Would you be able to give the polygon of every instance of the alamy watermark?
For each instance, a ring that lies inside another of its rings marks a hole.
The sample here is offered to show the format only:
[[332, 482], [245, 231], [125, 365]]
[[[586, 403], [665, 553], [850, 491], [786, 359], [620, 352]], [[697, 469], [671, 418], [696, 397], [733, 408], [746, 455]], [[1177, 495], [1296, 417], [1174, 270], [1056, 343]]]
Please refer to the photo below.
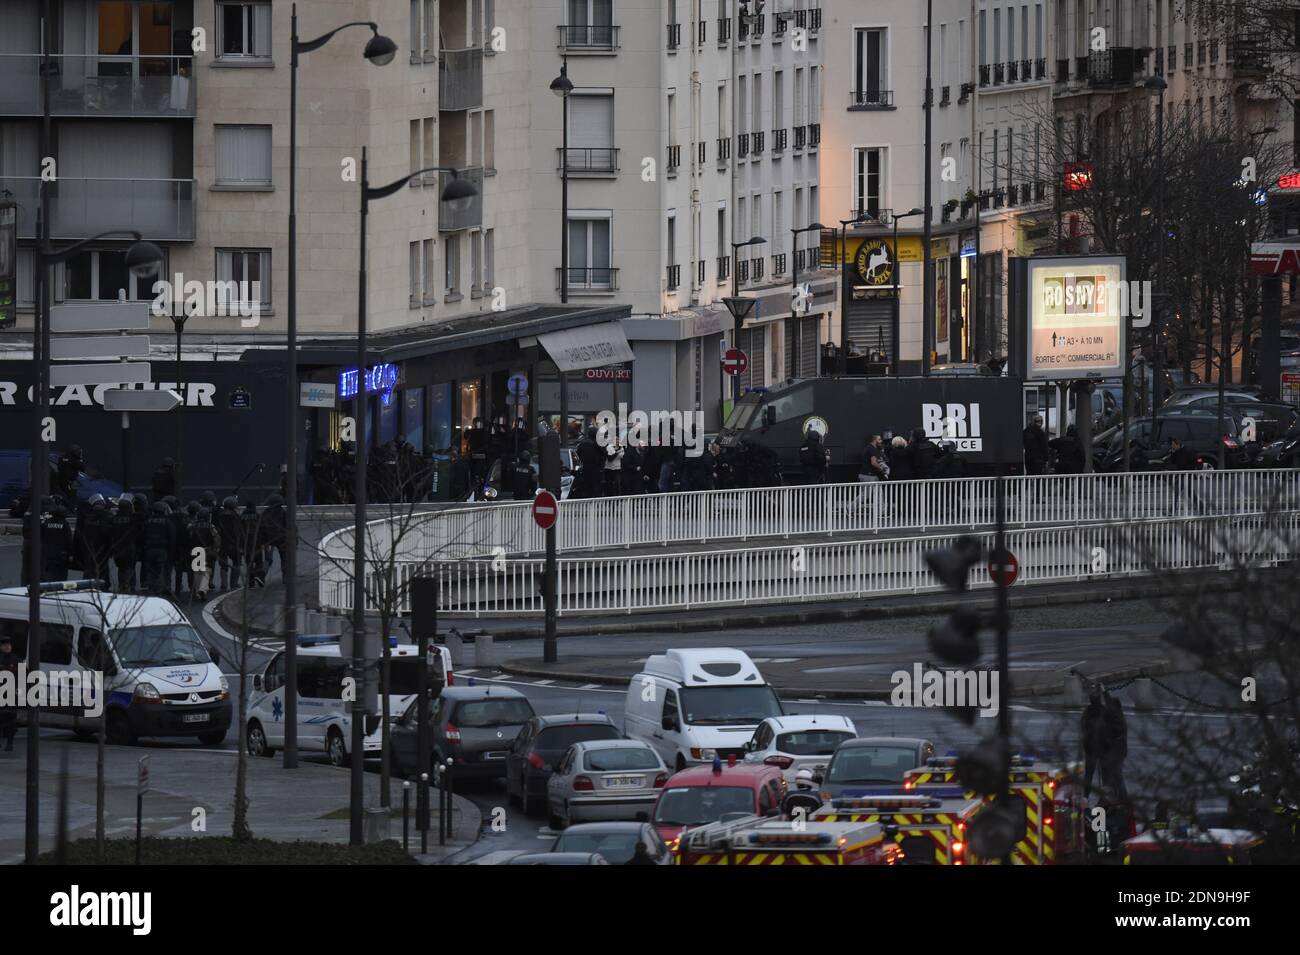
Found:
[[688, 457], [698, 457], [703, 454], [705, 445], [703, 412], [661, 411], [646, 412], [638, 410], [629, 411], [626, 403], [620, 402], [617, 412], [604, 409], [595, 415], [596, 440], [602, 447], [615, 446], [623, 447], [642, 444], [666, 447], [684, 447]]
[[38, 708], [81, 709], [85, 718], [96, 718], [103, 713], [104, 679], [102, 671], [70, 670], [28, 670], [26, 663], [20, 663], [16, 671], [0, 670], [0, 708], [13, 709]]
[[250, 328], [259, 326], [261, 313], [261, 281], [185, 280], [181, 273], [176, 273], [171, 281], [161, 279], [155, 282], [152, 289], [155, 295], [151, 305], [151, 314], [156, 317], [168, 317], [184, 315], [188, 317], [239, 317], [241, 327]]
[[892, 672], [890, 700], [892, 705], [901, 707], [958, 708], [977, 708], [981, 717], [995, 717], [999, 711], [999, 673], [995, 670], [925, 669], [921, 663], [915, 663], [911, 671], [900, 670]]

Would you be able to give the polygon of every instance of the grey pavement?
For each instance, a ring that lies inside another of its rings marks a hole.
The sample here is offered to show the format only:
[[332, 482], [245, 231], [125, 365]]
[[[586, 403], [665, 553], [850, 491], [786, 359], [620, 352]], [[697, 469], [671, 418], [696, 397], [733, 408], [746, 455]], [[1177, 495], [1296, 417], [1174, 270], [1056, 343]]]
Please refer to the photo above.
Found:
[[[163, 742], [129, 747], [111, 746], [105, 748], [105, 825], [108, 838], [132, 837], [135, 830], [137, 770], [140, 756], [150, 755], [150, 791], [144, 796], [143, 827], [146, 836], [196, 837], [231, 834], [237, 758], [232, 748], [196, 748]], [[249, 759], [247, 779], [249, 825], [256, 836], [276, 841], [348, 842], [349, 771], [304, 759], [296, 770], [284, 770], [278, 759]], [[41, 740], [40, 805], [42, 851], [54, 849], [61, 769], [67, 758], [69, 833], [71, 839], [95, 837], [96, 744], [47, 730]], [[8, 808], [0, 816], [0, 864], [20, 862], [24, 852], [25, 731], [20, 730], [13, 753], [0, 752], [0, 804]], [[481, 812], [471, 801], [453, 793], [453, 839], [447, 846], [436, 846], [436, 811], [429, 855], [416, 858], [432, 863], [470, 846], [478, 836]], [[393, 792], [397, 813], [390, 820], [387, 838], [402, 841], [401, 784], [395, 781]], [[379, 775], [366, 773], [366, 807], [379, 806]], [[412, 849], [419, 847], [418, 834], [412, 828]], [[200, 815], [206, 831], [195, 830]]]

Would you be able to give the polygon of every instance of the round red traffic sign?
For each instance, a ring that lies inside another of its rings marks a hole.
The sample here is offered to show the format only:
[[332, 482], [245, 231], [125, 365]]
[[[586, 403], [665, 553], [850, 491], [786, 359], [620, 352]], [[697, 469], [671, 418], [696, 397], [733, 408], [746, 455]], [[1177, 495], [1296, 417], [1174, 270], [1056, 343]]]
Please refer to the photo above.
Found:
[[744, 372], [747, 368], [748, 360], [746, 353], [737, 348], [730, 348], [723, 354], [722, 363], [723, 372], [731, 376], [735, 376]]
[[988, 567], [990, 577], [998, 586], [1009, 587], [1017, 580], [1019, 568], [1018, 561], [1012, 552], [1006, 550], [1000, 555], [995, 552], [990, 556]]
[[532, 505], [532, 515], [537, 526], [544, 530], [552, 527], [556, 522], [558, 514], [558, 503], [554, 495], [550, 491], [542, 489], [538, 491]]

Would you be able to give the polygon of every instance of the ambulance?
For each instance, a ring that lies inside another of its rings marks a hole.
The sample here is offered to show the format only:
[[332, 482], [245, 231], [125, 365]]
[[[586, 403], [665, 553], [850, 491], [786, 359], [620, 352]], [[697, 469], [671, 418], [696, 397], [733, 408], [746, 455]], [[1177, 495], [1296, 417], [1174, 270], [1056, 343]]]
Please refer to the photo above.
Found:
[[[1008, 791], [1026, 801], [1026, 837], [1017, 844], [1012, 853], [1013, 864], [1050, 865], [1070, 861], [1084, 853], [1087, 807], [1082, 784], [1082, 766], [1077, 763], [1063, 765], [1039, 760], [1032, 756], [1015, 755], [1012, 759]], [[956, 756], [931, 757], [924, 765], [904, 773], [904, 787], [909, 791], [924, 793], [936, 787], [960, 786], [956, 771]], [[966, 789], [963, 794], [968, 798], [981, 798], [980, 794]], [[993, 797], [982, 797], [984, 802], [991, 802]]]
[[676, 858], [678, 865], [895, 865], [902, 861], [902, 849], [885, 834], [884, 827], [878, 824], [798, 821], [751, 816], [743, 819], [710, 824], [688, 831], [684, 836]]
[[957, 787], [921, 794], [893, 790], [836, 797], [812, 815], [809, 823], [835, 823], [876, 824], [883, 828], [885, 836], [896, 842], [903, 851], [899, 864], [920, 865], [971, 865], [979, 862], [968, 849], [967, 834], [970, 826], [984, 806], [982, 799], [968, 797]]

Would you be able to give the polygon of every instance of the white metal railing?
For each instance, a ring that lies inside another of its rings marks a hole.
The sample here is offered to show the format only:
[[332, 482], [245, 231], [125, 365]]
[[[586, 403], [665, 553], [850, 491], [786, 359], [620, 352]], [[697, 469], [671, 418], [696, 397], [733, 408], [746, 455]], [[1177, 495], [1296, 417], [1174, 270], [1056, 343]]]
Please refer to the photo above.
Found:
[[[570, 557], [558, 560], [559, 614], [605, 614], [872, 597], [940, 591], [941, 587], [923, 561], [925, 551], [950, 545], [956, 535], [946, 535], [683, 552]], [[1237, 560], [1271, 563], [1295, 558], [1300, 512], [1175, 520], [1119, 521], [1007, 531], [1007, 545], [1021, 565], [1018, 586], [1228, 566]], [[474, 559], [401, 562], [396, 567], [401, 594], [413, 575], [436, 575], [439, 580], [439, 613], [456, 616], [525, 615], [544, 612], [538, 582], [546, 561], [534, 558], [519, 560]], [[322, 581], [322, 606], [351, 609], [351, 589], [347, 580], [334, 583], [327, 592]], [[971, 589], [992, 587], [983, 562], [970, 571]], [[976, 535], [990, 550], [994, 533], [985, 530]]]
[[[557, 526], [557, 545], [562, 553], [680, 543], [862, 533], [923, 532], [935, 529], [989, 527], [995, 519], [995, 478], [838, 484], [675, 493], [563, 501]], [[1013, 527], [1067, 525], [1124, 520], [1174, 519], [1263, 512], [1268, 509], [1300, 510], [1300, 471], [1286, 469], [1074, 475], [1020, 476], [1006, 479], [1007, 523]], [[499, 546], [512, 557], [545, 552], [545, 535], [532, 521], [529, 502], [456, 507], [414, 516], [403, 509], [399, 543], [407, 559], [486, 556]], [[323, 593], [327, 566], [350, 564], [353, 547], [351, 527], [328, 535], [321, 543]], [[378, 553], [386, 555], [391, 544], [386, 538]]]

